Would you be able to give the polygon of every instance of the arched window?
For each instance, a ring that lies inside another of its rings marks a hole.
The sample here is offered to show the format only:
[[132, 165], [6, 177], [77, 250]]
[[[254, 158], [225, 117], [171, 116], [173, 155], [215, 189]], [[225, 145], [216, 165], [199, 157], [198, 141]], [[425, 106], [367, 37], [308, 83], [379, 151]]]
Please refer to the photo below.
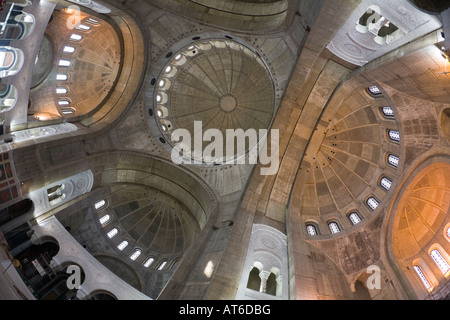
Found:
[[247, 284], [247, 288], [253, 290], [254, 290], [259, 292], [260, 290], [261, 284], [260, 271], [257, 267], [253, 267], [251, 271], [250, 272]]
[[86, 19], [85, 22], [90, 24], [93, 25], [98, 25], [99, 23], [98, 21], [90, 17]]
[[76, 28], [76, 29], [84, 31], [87, 31], [91, 29], [92, 28], [88, 26], [83, 24], [79, 24]]
[[361, 217], [355, 212], [353, 212], [349, 214], [348, 217], [352, 224], [355, 225], [362, 221]]
[[368, 89], [369, 92], [373, 95], [378, 96], [376, 95], [381, 95], [382, 93], [380, 89], [378, 88], [380, 87], [374, 86], [370, 86]]
[[392, 108], [388, 106], [384, 107], [383, 107], [380, 109], [383, 115], [387, 118], [391, 119], [395, 117], [395, 116], [394, 112]]
[[74, 53], [75, 51], [75, 47], [70, 46], [66, 46], [63, 48], [63, 52], [66, 53]]
[[140, 249], [137, 249], [131, 254], [130, 258], [131, 260], [136, 261], [137, 258], [141, 255], [142, 251]]
[[76, 41], [80, 41], [82, 38], [82, 36], [77, 34], [71, 34], [70, 39], [71, 40]]
[[95, 203], [95, 209], [98, 210], [102, 209], [106, 206], [106, 202], [105, 200], [101, 200]]
[[337, 222], [333, 221], [328, 224], [328, 225], [331, 233], [334, 234], [339, 233], [341, 230]]
[[103, 226], [107, 224], [110, 220], [110, 218], [111, 218], [109, 214], [107, 214], [103, 216], [99, 219], [101, 225]]
[[318, 231], [316, 226], [313, 224], [308, 224], [307, 223], [306, 228], [308, 235], [313, 236], [314, 236], [318, 235]]
[[116, 228], [114, 228], [108, 232], [107, 235], [110, 239], [117, 235], [118, 233], [118, 229]]
[[68, 80], [68, 75], [66, 74], [60, 73], [62, 74], [57, 74], [56, 79], [56, 80], [60, 81], [64, 81]]
[[366, 203], [371, 210], [375, 210], [379, 205], [379, 201], [374, 198], [375, 197], [371, 197], [367, 199]]
[[121, 242], [117, 247], [120, 251], [123, 251], [128, 245], [129, 244], [128, 241], [125, 240]]
[[154, 258], [150, 257], [146, 259], [143, 265], [145, 266], [143, 267], [149, 268], [154, 261]]
[[67, 87], [57, 87], [56, 89], [56, 93], [59, 94], [66, 94], [68, 91]]
[[70, 115], [75, 113], [76, 111], [76, 109], [72, 107], [62, 107], [61, 110], [62, 114], [66, 115]]
[[446, 276], [450, 274], [450, 266], [446, 259], [445, 259], [441, 253], [438, 249], [435, 249], [431, 251], [430, 255], [433, 260], [439, 268], [441, 270], [442, 274]]
[[265, 293], [275, 296], [277, 295], [277, 285], [276, 276], [272, 271], [269, 276], [266, 282], [266, 288]]
[[397, 142], [400, 142], [400, 135], [399, 131], [393, 130], [388, 130], [388, 133], [390, 140]]
[[392, 185], [392, 181], [386, 177], [383, 177], [380, 181], [380, 186], [387, 191], [389, 191]]
[[446, 232], [447, 238], [449, 238], [450, 240], [450, 226], [448, 227], [447, 228]]
[[391, 153], [388, 157], [388, 163], [392, 166], [396, 168], [398, 167], [399, 163], [399, 157], [392, 154]]
[[59, 99], [58, 102], [59, 105], [62, 106], [66, 106], [70, 105], [70, 101], [66, 99]]
[[69, 67], [71, 65], [71, 61], [66, 59], [61, 59], [60, 58], [59, 63], [58, 65], [62, 67]]
[[169, 267], [169, 269], [173, 269], [178, 263], [180, 259], [178, 258], [177, 258], [173, 261], [172, 262]]
[[413, 265], [414, 269], [422, 282], [427, 290], [433, 289], [432, 288], [432, 284], [431, 286], [430, 282], [424, 273], [422, 269], [419, 265]]
[[163, 269], [167, 263], [167, 260], [163, 260], [165, 261], [162, 261], [159, 265], [157, 269], [160, 271], [163, 270]]

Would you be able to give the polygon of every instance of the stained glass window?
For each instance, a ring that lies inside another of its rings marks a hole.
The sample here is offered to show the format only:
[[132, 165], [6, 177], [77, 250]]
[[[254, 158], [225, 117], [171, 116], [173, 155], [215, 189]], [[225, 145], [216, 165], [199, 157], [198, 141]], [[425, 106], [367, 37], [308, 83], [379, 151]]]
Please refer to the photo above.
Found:
[[399, 142], [400, 140], [400, 133], [398, 131], [394, 130], [390, 130], [388, 131], [389, 137], [392, 141], [394, 141]]
[[374, 197], [370, 197], [367, 201], [367, 205], [373, 210], [374, 210], [378, 207], [379, 203]]
[[446, 275], [450, 270], [450, 266], [449, 264], [442, 255], [437, 249], [434, 249], [430, 254], [431, 257], [444, 275]]
[[385, 116], [391, 118], [395, 116], [393, 109], [390, 107], [382, 107], [381, 110], [384, 115]]
[[388, 163], [393, 166], [396, 167], [398, 167], [399, 163], [399, 157], [398, 157], [394, 155], [390, 154], [388, 157]]
[[392, 181], [389, 179], [385, 177], [384, 177], [380, 180], [380, 184], [385, 190], [389, 191], [392, 185]]
[[329, 228], [332, 234], [339, 233], [341, 231], [339, 225], [335, 222], [330, 222], [329, 224]]
[[353, 225], [355, 225], [360, 222], [361, 222], [361, 219], [359, 215], [355, 212], [352, 213], [348, 216]]
[[416, 265], [414, 265], [414, 268], [417, 274], [428, 291], [431, 287], [432, 287], [430, 283], [420, 267]]
[[307, 232], [310, 236], [316, 236], [318, 234], [317, 229], [314, 225], [310, 224], [309, 224], [306, 226]]
[[376, 86], [372, 86], [368, 88], [369, 92], [374, 95], [379, 95], [381, 94], [381, 90]]

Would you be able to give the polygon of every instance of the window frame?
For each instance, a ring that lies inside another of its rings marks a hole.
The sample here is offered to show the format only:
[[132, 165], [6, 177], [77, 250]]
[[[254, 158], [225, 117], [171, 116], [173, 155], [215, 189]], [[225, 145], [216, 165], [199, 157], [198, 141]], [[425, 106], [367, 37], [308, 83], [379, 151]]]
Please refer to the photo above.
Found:
[[[328, 228], [331, 234], [334, 235], [339, 233], [342, 232], [342, 229], [340, 225], [337, 220], [331, 220], [327, 223], [328, 227]], [[333, 227], [332, 229], [331, 225], [335, 225], [337, 227], [337, 231], [333, 231]]]
[[[360, 214], [356, 211], [351, 211], [351, 212], [347, 214], [347, 217], [353, 226], [354, 226], [362, 222], [363, 219]], [[351, 217], [351, 216], [355, 215], [358, 217], [359, 221], [355, 223]]]

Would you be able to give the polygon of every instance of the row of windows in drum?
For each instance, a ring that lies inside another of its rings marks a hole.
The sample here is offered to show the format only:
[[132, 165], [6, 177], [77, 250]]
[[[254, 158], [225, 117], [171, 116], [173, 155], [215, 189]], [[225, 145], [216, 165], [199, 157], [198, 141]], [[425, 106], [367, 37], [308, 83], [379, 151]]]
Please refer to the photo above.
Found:
[[[390, 179], [386, 177], [381, 177], [379, 184], [384, 190], [389, 191], [393, 183]], [[369, 197], [366, 201], [366, 205], [373, 211], [379, 206], [380, 202], [374, 197]], [[340, 224], [335, 221], [328, 222], [329, 229], [332, 234], [339, 233], [341, 230]], [[358, 213], [354, 212], [347, 215], [347, 216], [351, 223], [355, 225], [362, 221], [362, 219]], [[319, 234], [318, 227], [314, 224], [306, 224], [307, 233], [311, 236], [315, 236]]]
[[[58, 98], [58, 104], [61, 108], [61, 112], [66, 115], [69, 115], [75, 113], [76, 109], [72, 107], [68, 107], [71, 103], [70, 99], [66, 98]], [[91, 30], [91, 26], [98, 26], [99, 22], [92, 18], [85, 19], [86, 24], [79, 24], [75, 29], [79, 31], [83, 31], [86, 32]], [[56, 95], [64, 95], [68, 94], [69, 88], [58, 83], [56, 90]], [[71, 42], [75, 43], [83, 41], [83, 36], [77, 33], [72, 33], [69, 38]], [[72, 62], [70, 59], [59, 59], [58, 66], [63, 68], [67, 68], [71, 66]], [[76, 51], [76, 47], [73, 45], [66, 45], [63, 49], [63, 54], [74, 54]], [[56, 79], [58, 82], [67, 81], [69, 78], [68, 74], [64, 72], [61, 72], [56, 75]]]
[[[99, 221], [102, 227], [106, 227], [111, 221], [111, 216], [108, 214], [100, 216]], [[140, 257], [142, 253], [142, 249], [135, 248], [128, 257], [133, 261], [135, 261]], [[97, 211], [107, 208], [107, 200], [101, 200], [96, 202], [94, 206]], [[115, 237], [119, 234], [119, 229], [116, 227], [114, 227], [106, 233], [109, 239], [113, 239]], [[155, 257], [147, 257], [142, 264], [146, 269], [153, 265], [155, 261]], [[123, 251], [129, 246], [129, 242], [126, 240], [122, 240], [117, 246], [118, 251]], [[162, 259], [156, 266], [156, 270], [161, 271], [167, 266], [168, 260]], [[179, 259], [175, 259], [166, 269], [170, 269], [174, 268], [177, 263]]]

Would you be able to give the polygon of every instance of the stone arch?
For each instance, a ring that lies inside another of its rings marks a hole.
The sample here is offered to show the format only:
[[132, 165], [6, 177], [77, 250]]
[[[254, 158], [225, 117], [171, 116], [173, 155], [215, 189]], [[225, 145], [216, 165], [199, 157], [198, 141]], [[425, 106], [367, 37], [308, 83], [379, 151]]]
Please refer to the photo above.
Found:
[[[389, 258], [404, 284], [409, 295], [424, 299], [430, 295], [438, 295], [448, 282], [443, 275], [433, 271], [434, 263], [429, 255], [430, 248], [437, 243], [448, 250], [450, 246], [442, 231], [449, 222], [450, 196], [450, 162], [448, 158], [436, 156], [423, 162], [410, 172], [397, 193], [388, 215], [387, 236], [387, 249]], [[427, 288], [421, 281], [414, 267], [418, 265], [429, 280], [431, 288]]]

